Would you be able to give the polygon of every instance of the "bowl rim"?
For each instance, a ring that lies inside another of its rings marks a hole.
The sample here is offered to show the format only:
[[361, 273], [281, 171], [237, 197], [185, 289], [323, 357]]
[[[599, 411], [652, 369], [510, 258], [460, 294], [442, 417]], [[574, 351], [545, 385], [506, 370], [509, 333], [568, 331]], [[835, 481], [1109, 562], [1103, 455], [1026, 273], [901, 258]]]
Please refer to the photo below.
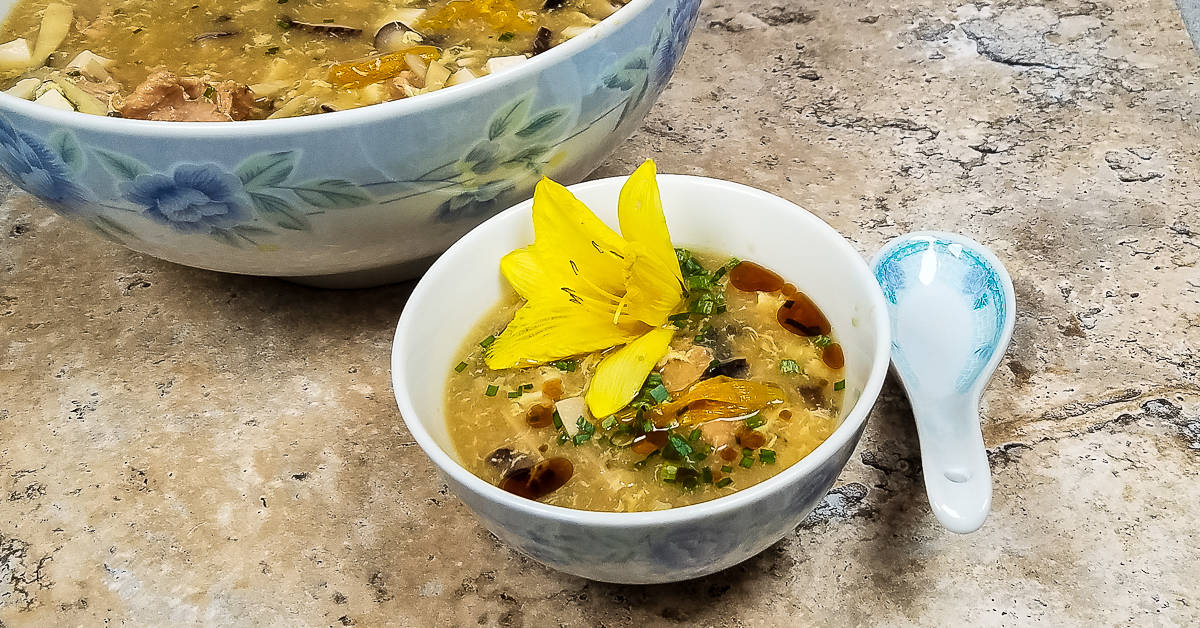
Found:
[[62, 110], [35, 103], [0, 91], [0, 113], [8, 110], [55, 126], [99, 132], [112, 132], [136, 136], [196, 136], [205, 138], [262, 134], [284, 135], [377, 123], [401, 116], [420, 113], [457, 100], [472, 98], [483, 90], [535, 74], [590, 47], [635, 18], [653, 4], [663, 0], [632, 0], [627, 4], [583, 33], [528, 60], [519, 66], [496, 74], [489, 74], [463, 84], [448, 87], [415, 97], [379, 103], [342, 111], [265, 120], [250, 120], [222, 122], [159, 121], [110, 117]]
[[[703, 176], [659, 174], [659, 180], [725, 188], [757, 200], [790, 205], [847, 256], [856, 275], [869, 283], [868, 292], [875, 311], [867, 322], [878, 331], [871, 367], [859, 398], [832, 434], [808, 455], [779, 473], [753, 486], [705, 502], [658, 511], [624, 512], [590, 511], [551, 505], [513, 495], [471, 473], [438, 445], [419, 420], [407, 418], [419, 416], [404, 390], [407, 371], [403, 363], [415, 315], [413, 310], [441, 285], [437, 279], [454, 261], [459, 252], [471, 250], [476, 242], [489, 239], [490, 231], [531, 211], [532, 199], [522, 202], [485, 221], [457, 241], [430, 267], [409, 296], [397, 324], [391, 359], [393, 393], [406, 426], [419, 446], [440, 470], [472, 492], [531, 517], [599, 527], [664, 526], [720, 515], [746, 506], [770, 494], [788, 490], [789, 485], [814, 471], [851, 440], [863, 426], [877, 399], [890, 364], [890, 328], [883, 294], [864, 258], [844, 236], [814, 214], [784, 198], [743, 184]], [[567, 187], [573, 192], [622, 185], [628, 177], [620, 176], [588, 181]]]

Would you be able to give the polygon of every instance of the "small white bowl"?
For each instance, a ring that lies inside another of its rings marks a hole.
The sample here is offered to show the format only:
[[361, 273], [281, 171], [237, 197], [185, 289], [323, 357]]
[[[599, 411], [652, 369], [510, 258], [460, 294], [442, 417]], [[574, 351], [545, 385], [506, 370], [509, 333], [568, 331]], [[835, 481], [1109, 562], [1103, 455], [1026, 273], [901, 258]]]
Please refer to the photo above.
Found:
[[[444, 398], [446, 383], [469, 331], [510, 289], [498, 271], [501, 256], [532, 241], [531, 202], [521, 203], [480, 225], [447, 250], [417, 285], [400, 317], [392, 353], [393, 385], [401, 413], [413, 437], [440, 470], [448, 484], [495, 535], [514, 548], [555, 569], [595, 580], [623, 583], [660, 583], [699, 577], [734, 565], [764, 550], [795, 529], [832, 486], [858, 442], [889, 366], [890, 332], [883, 295], [866, 263], [847, 240], [818, 218], [787, 200], [743, 185], [701, 177], [664, 175], [658, 177], [666, 217], [674, 244], [754, 261], [774, 270], [814, 300], [829, 319], [845, 353], [847, 386], [842, 423], [830, 437], [807, 457], [763, 483], [705, 503], [663, 511], [634, 513], [605, 513], [561, 508], [515, 496], [473, 475], [461, 465], [447, 431]], [[625, 177], [584, 182], [569, 189], [615, 229], [618, 194]]]

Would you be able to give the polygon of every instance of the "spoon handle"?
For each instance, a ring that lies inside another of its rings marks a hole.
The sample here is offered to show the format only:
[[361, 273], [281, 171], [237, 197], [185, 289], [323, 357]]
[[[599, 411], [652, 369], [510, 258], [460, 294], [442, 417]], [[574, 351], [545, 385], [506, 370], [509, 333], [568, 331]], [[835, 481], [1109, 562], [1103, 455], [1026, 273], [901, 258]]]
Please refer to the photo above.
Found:
[[975, 531], [982, 525], [990, 509], [992, 488], [989, 464], [981, 432], [977, 404], [960, 397], [935, 400], [912, 400], [913, 410], [919, 436], [924, 476], [928, 498], [936, 517], [951, 531], [962, 534]]

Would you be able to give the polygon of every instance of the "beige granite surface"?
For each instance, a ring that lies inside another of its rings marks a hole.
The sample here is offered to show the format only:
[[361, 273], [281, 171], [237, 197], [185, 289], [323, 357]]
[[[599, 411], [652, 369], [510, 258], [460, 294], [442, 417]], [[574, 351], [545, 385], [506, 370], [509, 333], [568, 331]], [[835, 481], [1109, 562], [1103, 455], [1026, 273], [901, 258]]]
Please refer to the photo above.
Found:
[[442, 485], [404, 427], [391, 395], [387, 362], [392, 330], [408, 286], [344, 293], [318, 291], [268, 279], [226, 276], [183, 268], [130, 252], [71, 227], [21, 193], [6, 190], [0, 212], [0, 625], [412, 625], [586, 626], [699, 625], [1196, 625], [1200, 620], [1200, 93], [1196, 56], [1171, 1], [705, 1], [695, 38], [673, 85], [639, 131], [597, 174], [623, 174], [648, 155], [666, 172], [701, 173], [748, 183], [796, 200], [847, 234], [865, 254], [908, 229], [962, 230], [993, 247], [1012, 270], [1020, 311], [1012, 348], [984, 400], [984, 430], [993, 465], [996, 503], [986, 527], [971, 536], [955, 536], [938, 527], [925, 501], [909, 411], [894, 382], [886, 386], [861, 445], [830, 497], [803, 526], [763, 554], [727, 572], [674, 586], [606, 586], [551, 572], [498, 544]]

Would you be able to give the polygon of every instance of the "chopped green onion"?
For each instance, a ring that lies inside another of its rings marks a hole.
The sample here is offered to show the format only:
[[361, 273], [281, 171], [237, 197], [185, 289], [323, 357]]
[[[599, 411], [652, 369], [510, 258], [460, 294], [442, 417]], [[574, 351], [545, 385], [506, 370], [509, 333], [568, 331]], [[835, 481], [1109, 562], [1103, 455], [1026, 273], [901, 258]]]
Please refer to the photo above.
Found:
[[723, 488], [731, 484], [733, 480], [729, 477], [724, 477], [716, 483], [716, 488]]
[[776, 460], [776, 452], [772, 450], [768, 449], [761, 449], [759, 452], [759, 458], [761, 463], [766, 464], [774, 464]]
[[691, 314], [685, 312], [669, 316], [667, 321], [679, 328], [681, 328], [687, 324], [690, 320]]
[[557, 410], [555, 410], [552, 415], [553, 426], [558, 429], [563, 429], [563, 424], [561, 416]]
[[753, 429], [760, 427], [766, 423], [766, 419], [759, 413], [755, 413], [745, 419], [745, 423], [748, 428]]
[[610, 430], [617, 424], [617, 420], [615, 416], [610, 416], [603, 421], [602, 424], [603, 429]]
[[574, 372], [579, 367], [579, 361], [572, 359], [557, 360], [549, 364], [561, 371], [568, 372]]
[[661, 383], [650, 390], [648, 394], [658, 403], [661, 403], [665, 401], [669, 398], [669, 394], [666, 388]]
[[271, 46], [266, 49], [266, 55], [273, 55], [277, 54], [279, 50], [279, 46]]
[[534, 385], [532, 384], [522, 384], [517, 388], [523, 392], [533, 391]]
[[707, 316], [712, 314], [715, 307], [715, 303], [711, 296], [706, 295], [702, 296], [692, 305], [691, 310], [692, 313], [699, 314]]
[[822, 348], [826, 347], [833, 343], [832, 339], [828, 336], [824, 335], [819, 335], [814, 338], [813, 342], [817, 347]]
[[692, 447], [681, 437], [675, 434], [670, 434], [668, 438], [669, 442], [673, 448], [680, 457], [685, 458], [693, 452]]
[[733, 471], [733, 467], [729, 465], [724, 465], [720, 468], [722, 472], [727, 474], [732, 472]]
[[800, 368], [797, 362], [791, 359], [783, 359], [780, 363], [780, 369], [783, 374], [796, 374], [800, 372]]
[[701, 474], [702, 481], [707, 484], [713, 483], [713, 476], [712, 469], [706, 466], [702, 469]]
[[509, 42], [514, 38], [515, 34], [511, 32], [505, 32], [498, 37], [498, 41], [503, 42]]
[[740, 465], [744, 468], [751, 468], [754, 462], [754, 458], [748, 456], [741, 459]]
[[753, 455], [753, 450], [749, 448], [744, 448], [743, 447], [742, 452], [743, 457], [748, 457]]
[[687, 289], [690, 291], [704, 291], [711, 290], [713, 287], [712, 283], [709, 277], [704, 275], [692, 275], [687, 278]]
[[519, 390], [515, 390], [517, 391], [512, 391], [507, 393], [507, 398], [513, 399], [521, 397], [523, 393]]
[[593, 435], [595, 431], [595, 426], [584, 418], [581, 415], [577, 420], [577, 425], [579, 429], [578, 433], [574, 436], [573, 441], [576, 446], [577, 446], [590, 439]]
[[654, 423], [650, 420], [644, 420], [641, 426], [642, 432], [647, 433], [653, 432], [655, 429]]
[[665, 465], [659, 468], [659, 479], [665, 482], [675, 482], [678, 472], [678, 467], [671, 465]]
[[486, 348], [493, 344], [496, 340], [495, 335], [490, 335], [483, 340], [478, 344], [482, 347]]
[[459, 373], [463, 372], [469, 365], [465, 362], [460, 362], [455, 366], [454, 370]]
[[559, 434], [557, 438], [557, 443], [561, 445], [569, 441], [569, 436], [565, 432]]
[[493, 397], [497, 395], [499, 388], [497, 385], [490, 385], [486, 387], [485, 395], [489, 397]]
[[696, 428], [689, 434], [688, 439], [690, 441], [696, 441], [702, 435], [702, 431], [698, 428]]
[[840, 391], [844, 389], [846, 384], [845, 380], [841, 380], [837, 382], [836, 382], [833, 387], [835, 391]]

